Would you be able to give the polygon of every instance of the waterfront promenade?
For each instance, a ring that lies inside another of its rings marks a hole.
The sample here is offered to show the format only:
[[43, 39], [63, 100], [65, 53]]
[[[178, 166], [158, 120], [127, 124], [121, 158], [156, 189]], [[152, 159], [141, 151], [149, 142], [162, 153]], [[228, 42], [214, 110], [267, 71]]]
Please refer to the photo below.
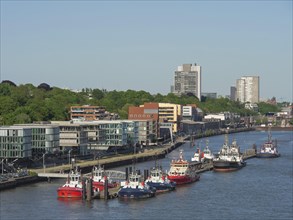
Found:
[[[235, 133], [248, 131], [255, 130], [251, 128], [240, 128], [242, 129], [228, 130], [220, 130], [216, 132], [211, 132], [204, 134], [199, 134], [191, 136], [189, 135], [182, 137], [177, 138], [174, 143], [168, 143], [161, 146], [155, 146], [151, 148], [145, 149], [135, 154], [117, 154], [110, 157], [106, 157], [94, 160], [78, 160], [73, 164], [67, 164], [56, 166], [43, 168], [33, 169], [29, 170], [31, 174], [36, 174], [33, 179], [31, 176], [27, 176], [27, 181], [20, 181], [14, 180], [9, 184], [5, 182], [0, 182], [0, 189], [8, 188], [24, 184], [30, 183], [30, 179], [33, 183], [38, 180], [37, 176], [40, 176], [39, 180], [46, 180], [48, 176], [48, 178], [61, 178], [65, 176], [74, 166], [78, 166], [83, 174], [91, 172], [93, 166], [100, 165], [107, 169], [122, 166], [128, 165], [141, 162], [159, 159], [163, 158], [169, 153], [186, 142], [187, 141], [191, 141], [191, 144], [196, 139], [202, 138], [210, 136], [220, 135], [228, 133]], [[255, 152], [252, 148], [250, 150], [243, 152], [244, 159], [248, 159], [255, 156]], [[203, 172], [212, 169], [212, 166], [207, 166], [198, 172]], [[59, 176], [55, 176], [58, 172]]]
[[[84, 170], [87, 172], [94, 166], [101, 164], [99, 165], [106, 167], [104, 168], [109, 168], [131, 164], [135, 161], [135, 162], [139, 162], [157, 159], [157, 158], [161, 158], [165, 157], [166, 154], [184, 143], [183, 137], [182, 139], [181, 137], [179, 141], [178, 139], [175, 143], [171, 144], [167, 144], [161, 147], [155, 147], [152, 149], [144, 150], [143, 152], [139, 152], [136, 154], [130, 154], [126, 155], [118, 154], [114, 156], [107, 158], [98, 159], [89, 161], [88, 160], [82, 161], [83, 160], [76, 161], [75, 166], [78, 166], [83, 172]], [[64, 165], [37, 169], [31, 169], [32, 172], [39, 173], [54, 173], [66, 171], [70, 170], [73, 166], [70, 164], [66, 164]]]

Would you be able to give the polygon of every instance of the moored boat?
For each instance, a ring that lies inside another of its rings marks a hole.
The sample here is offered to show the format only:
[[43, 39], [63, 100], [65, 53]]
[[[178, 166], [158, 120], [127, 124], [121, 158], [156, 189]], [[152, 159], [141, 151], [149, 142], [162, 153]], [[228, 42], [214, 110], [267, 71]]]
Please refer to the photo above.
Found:
[[208, 143], [208, 139], [206, 142], [206, 146], [202, 152], [199, 146], [196, 150], [196, 151], [191, 159], [191, 161], [201, 162], [203, 163], [207, 162], [211, 162], [213, 160], [214, 156], [209, 148]]
[[145, 180], [145, 184], [151, 187], [153, 187], [155, 188], [157, 193], [159, 192], [163, 192], [175, 190], [176, 186], [176, 183], [169, 180], [165, 174], [163, 173], [162, 169], [156, 166], [157, 167], [153, 167], [150, 171], [150, 176]]
[[168, 179], [172, 181], [176, 182], [177, 185], [191, 183], [199, 180], [200, 176], [195, 172], [200, 169], [201, 165], [201, 162], [184, 160], [182, 150], [181, 150], [179, 155], [179, 159], [177, 160], [172, 160], [169, 172], [168, 173]]
[[129, 176], [128, 181], [125, 181], [121, 182], [121, 187], [118, 192], [118, 197], [121, 198], [125, 198], [138, 199], [154, 197], [155, 195], [156, 189], [148, 186], [144, 182], [141, 175], [139, 175], [136, 171], [135, 173], [131, 173]]
[[232, 143], [230, 147], [228, 144], [227, 137], [226, 140], [221, 149], [219, 153], [218, 157], [213, 159], [213, 170], [216, 171], [224, 172], [235, 171], [240, 169], [246, 166], [246, 162], [243, 161], [243, 158], [240, 152], [239, 146], [237, 144], [235, 140]]
[[199, 162], [203, 162], [204, 156], [203, 152], [201, 151], [199, 147], [198, 147], [195, 152], [192, 158], [191, 157], [191, 161]]
[[277, 147], [277, 143], [276, 140], [272, 140], [271, 131], [269, 127], [269, 129], [268, 140], [262, 145], [259, 152], [257, 152], [256, 157], [261, 158], [275, 158], [280, 156], [280, 152], [279, 154]]
[[210, 161], [208, 162], [213, 161], [214, 157], [214, 156], [212, 152], [209, 148], [208, 143], [208, 139], [206, 142], [206, 146], [204, 150], [203, 149], [203, 153], [204, 161]]
[[81, 174], [77, 170], [73, 171], [73, 169], [69, 174], [66, 182], [63, 186], [59, 187], [57, 191], [59, 199], [60, 198], [82, 198], [83, 194], [83, 189], [81, 179]]
[[118, 183], [114, 181], [110, 180], [112, 179], [107, 178], [105, 171], [101, 166], [95, 167], [97, 166], [94, 166], [92, 172], [92, 178], [93, 182], [92, 183], [94, 190], [98, 189], [98, 191], [100, 191], [104, 190], [105, 183], [105, 179], [106, 177], [108, 181], [108, 185], [107, 183], [108, 188], [114, 188], [118, 186]]

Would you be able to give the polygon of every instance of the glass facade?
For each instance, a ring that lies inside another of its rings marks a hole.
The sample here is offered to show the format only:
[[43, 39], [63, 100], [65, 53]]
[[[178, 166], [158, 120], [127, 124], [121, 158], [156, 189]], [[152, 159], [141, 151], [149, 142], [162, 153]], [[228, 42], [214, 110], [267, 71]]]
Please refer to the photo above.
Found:
[[0, 158], [14, 159], [17, 158], [24, 158], [31, 157], [32, 153], [31, 148], [32, 148], [31, 143], [31, 132], [32, 132], [30, 128], [24, 128], [12, 126], [8, 127], [0, 127]]

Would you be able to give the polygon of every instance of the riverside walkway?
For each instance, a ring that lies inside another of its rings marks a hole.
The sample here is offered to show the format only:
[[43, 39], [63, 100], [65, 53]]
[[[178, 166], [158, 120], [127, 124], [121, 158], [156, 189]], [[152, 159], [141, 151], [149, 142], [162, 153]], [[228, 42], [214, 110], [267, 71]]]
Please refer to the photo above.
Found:
[[[174, 144], [168, 144], [163, 146], [137, 153], [138, 154], [122, 155], [118, 154], [113, 157], [107, 158], [103, 158], [98, 160], [84, 161], [77, 161], [74, 166], [78, 166], [81, 170], [81, 171], [85, 170], [85, 171], [89, 172], [92, 167], [97, 165], [99, 164], [104, 167], [107, 168], [118, 166], [121, 166], [134, 163], [132, 162], [134, 161], [139, 162], [156, 159], [157, 158], [161, 158], [165, 157], [165, 155], [171, 151], [184, 143], [184, 142], [183, 138], [179, 138]], [[66, 171], [68, 171], [72, 168], [72, 164], [66, 164], [64, 165], [56, 166], [52, 167], [36, 169], [30, 169], [30, 172], [31, 171], [41, 175], [38, 176], [43, 176], [49, 173], [62, 173]], [[47, 173], [43, 175], [41, 173]]]
[[[173, 144], [169, 144], [162, 147], [156, 148], [135, 154], [127, 155], [116, 155], [110, 158], [105, 158], [97, 160], [87, 161], [79, 161], [74, 165], [79, 167], [82, 171], [90, 172], [93, 166], [101, 165], [107, 168], [126, 165], [134, 163], [132, 161], [140, 162], [149, 160], [153, 160], [157, 158], [164, 158], [166, 154], [167, 154], [184, 143], [184, 139], [182, 138]], [[68, 171], [72, 168], [72, 165], [68, 164], [64, 165], [58, 166], [53, 167], [37, 169], [30, 170], [37, 173], [39, 177], [66, 178], [68, 174], [63, 174], [63, 172]], [[256, 152], [255, 149], [248, 149], [243, 152], [243, 156], [244, 160], [252, 158], [256, 156]], [[212, 163], [203, 168], [200, 172], [203, 172], [212, 169]], [[114, 175], [112, 176], [118, 175], [113, 171], [109, 170], [109, 175]]]

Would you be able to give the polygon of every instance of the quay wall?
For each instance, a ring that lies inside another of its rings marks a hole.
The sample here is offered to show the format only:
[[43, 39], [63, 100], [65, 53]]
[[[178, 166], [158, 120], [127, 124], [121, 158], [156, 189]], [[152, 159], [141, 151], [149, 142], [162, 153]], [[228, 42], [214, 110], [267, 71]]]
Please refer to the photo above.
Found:
[[[133, 162], [137, 162], [135, 163], [141, 162], [164, 158], [166, 154], [185, 143], [184, 141], [179, 141], [174, 144], [170, 144], [166, 145], [163, 147], [158, 147], [151, 150], [145, 150], [144, 152], [140, 152], [134, 155], [135, 154], [125, 155], [117, 155], [113, 157], [98, 159], [100, 160], [77, 162], [75, 165], [80, 167], [82, 173], [87, 173], [91, 172], [93, 166], [95, 166], [99, 164], [105, 168], [106, 169], [113, 168], [119, 166], [121, 166], [133, 164]], [[63, 172], [67, 172], [72, 168], [71, 165], [67, 164], [67, 165], [58, 166], [46, 168], [45, 171], [46, 173], [55, 172], [59, 172], [62, 170]], [[42, 169], [34, 169], [33, 172], [40, 173], [44, 172], [44, 170]]]
[[[270, 130], [273, 131], [293, 131], [293, 127], [270, 127]], [[268, 129], [268, 127], [255, 127], [255, 130], [260, 131], [267, 131]]]
[[0, 191], [3, 190], [13, 188], [19, 186], [20, 186], [31, 183], [42, 181], [45, 179], [37, 176], [23, 176], [25, 177], [13, 178], [12, 178], [6, 181], [0, 182]]
[[184, 140], [196, 139], [201, 138], [212, 136], [227, 134], [234, 133], [246, 132], [250, 131], [254, 131], [256, 129], [253, 127], [247, 127], [249, 128], [244, 127], [246, 128], [227, 129], [211, 130], [204, 133], [200, 133], [192, 135], [188, 135]]

